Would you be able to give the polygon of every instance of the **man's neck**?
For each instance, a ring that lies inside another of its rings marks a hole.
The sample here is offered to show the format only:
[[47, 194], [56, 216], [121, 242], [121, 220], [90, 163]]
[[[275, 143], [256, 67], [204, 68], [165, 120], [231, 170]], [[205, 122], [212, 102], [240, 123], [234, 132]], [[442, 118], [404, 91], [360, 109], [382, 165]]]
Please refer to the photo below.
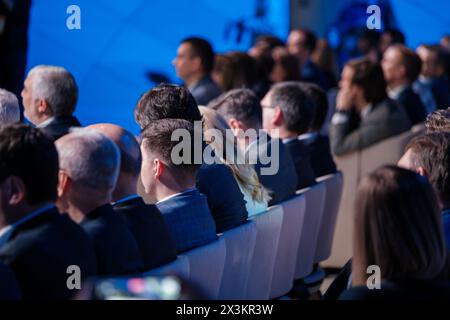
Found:
[[410, 82], [406, 79], [397, 79], [399, 80], [394, 80], [389, 83], [388, 85], [388, 89], [391, 90], [395, 90], [403, 86], [407, 86], [409, 83]]
[[206, 75], [201, 73], [197, 73], [199, 74], [194, 74], [190, 76], [185, 79], [184, 79], [186, 87], [190, 87], [190, 86], [194, 85], [201, 80], [206, 77]]
[[24, 218], [35, 211], [50, 205], [52, 203], [48, 202], [44, 202], [36, 205], [25, 205], [20, 208], [17, 209], [3, 217], [0, 222], [0, 229], [9, 225], [11, 225]]
[[183, 187], [173, 188], [166, 188], [168, 187], [160, 188], [160, 189], [156, 191], [156, 197], [157, 201], [160, 201], [171, 196], [185, 192], [185, 191], [195, 187], [195, 185], [193, 184], [191, 185], [187, 185]]
[[34, 123], [34, 125], [39, 126], [39, 125], [53, 117], [52, 115], [44, 114], [42, 115], [32, 123]]
[[133, 179], [134, 180], [124, 180], [122, 181], [119, 177], [115, 190], [113, 191], [112, 198], [112, 202], [115, 202], [124, 198], [137, 194], [137, 180]]

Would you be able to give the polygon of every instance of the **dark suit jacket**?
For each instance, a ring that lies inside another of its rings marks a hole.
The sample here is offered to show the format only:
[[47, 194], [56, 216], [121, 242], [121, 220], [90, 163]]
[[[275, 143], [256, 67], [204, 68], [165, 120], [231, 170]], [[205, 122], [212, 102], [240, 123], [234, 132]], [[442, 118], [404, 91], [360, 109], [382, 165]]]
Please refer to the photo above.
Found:
[[41, 131], [42, 130], [53, 138], [53, 140], [56, 140], [70, 132], [69, 131], [69, 129], [73, 127], [80, 127], [81, 125], [77, 118], [73, 116], [62, 116], [60, 117], [56, 117], [46, 126], [41, 128]]
[[67, 280], [71, 274], [67, 274], [67, 268], [72, 265], [80, 266], [82, 280], [96, 274], [96, 265], [95, 256], [92, 244], [85, 232], [66, 215], [59, 214], [56, 208], [52, 208], [30, 219], [17, 227], [6, 244], [0, 248], [0, 259], [12, 269], [19, 283], [24, 299], [68, 299], [78, 291], [67, 288]]
[[314, 185], [316, 182], [314, 173], [310, 163], [310, 153], [308, 148], [301, 140], [295, 139], [285, 143], [285, 145], [289, 151], [294, 163], [297, 175], [297, 190], [303, 189], [310, 186]]
[[119, 213], [124, 217], [128, 227], [136, 239], [142, 257], [145, 270], [149, 270], [177, 259], [176, 245], [174, 240], [171, 235], [168, 227], [158, 208], [154, 204], [149, 205], [145, 204], [142, 198], [138, 197], [114, 205], [114, 210]]
[[97, 259], [98, 274], [101, 276], [108, 276], [134, 274], [143, 271], [143, 265], [141, 256], [135, 239], [126, 225], [125, 221], [122, 216], [115, 212], [110, 204], [106, 204], [98, 208], [87, 214], [80, 224], [86, 232], [93, 242]]
[[16, 279], [13, 273], [9, 267], [2, 263], [0, 263], [0, 300], [17, 300], [21, 298], [20, 288]]
[[[246, 151], [245, 156], [251, 161], [256, 160], [255, 169], [261, 182], [269, 191], [272, 198], [269, 205], [275, 204], [287, 199], [295, 194], [297, 187], [297, 177], [295, 165], [289, 152], [285, 145], [281, 141], [280, 139], [274, 139], [265, 133], [264, 136], [260, 135], [255, 143], [252, 143]], [[268, 169], [273, 170], [277, 168], [275, 175], [261, 174], [263, 169]], [[268, 164], [264, 164], [260, 161], [266, 162], [268, 158], [272, 160]], [[276, 143], [278, 143], [278, 153], [276, 147]], [[276, 167], [275, 162], [279, 162]]]
[[[332, 152], [337, 155], [341, 155], [366, 148], [378, 142], [406, 131], [411, 128], [411, 124], [407, 115], [403, 108], [390, 99], [386, 99], [381, 102], [373, 106], [372, 110], [359, 122], [356, 128], [352, 128], [351, 121], [337, 124], [331, 123], [329, 128], [330, 132], [329, 136], [330, 138]], [[340, 113], [345, 114], [350, 117], [350, 112], [337, 111]]]
[[310, 153], [310, 163], [313, 170], [316, 178], [337, 172], [336, 165], [331, 154], [329, 140], [328, 136], [321, 135], [317, 135], [312, 139], [304, 142], [309, 149]]
[[179, 253], [204, 245], [217, 239], [215, 224], [208, 207], [206, 197], [195, 189], [190, 191], [177, 195], [163, 202], [157, 203], [157, 207], [161, 212], [167, 224], [176, 243], [178, 253]]
[[248, 215], [245, 204], [244, 197], [230, 168], [223, 164], [203, 164], [198, 172], [197, 177], [196, 185], [200, 193], [206, 196], [209, 208], [216, 225], [217, 233], [221, 233], [225, 231], [240, 225], [246, 222]]
[[447, 245], [447, 248], [450, 249], [450, 210], [445, 210], [443, 213], [443, 220], [444, 234]]
[[219, 96], [222, 92], [218, 86], [212, 79], [209, 75], [208, 75], [189, 88], [190, 92], [194, 97], [198, 105], [206, 106], [210, 101]]
[[301, 69], [301, 77], [302, 81], [315, 83], [316, 84], [326, 91], [331, 88], [332, 88], [333, 84], [329, 82], [329, 80], [326, 75], [315, 63], [310, 60], [307, 60], [303, 65]]
[[436, 78], [432, 79], [431, 84], [431, 89], [434, 99], [435, 100], [437, 109], [445, 109], [449, 107], [450, 107], [449, 83], [447, 76], [443, 76]]
[[413, 90], [411, 86], [407, 86], [399, 95], [396, 100], [404, 109], [408, 115], [409, 118], [412, 125], [418, 124], [424, 122], [426, 117], [426, 110], [420, 98]]

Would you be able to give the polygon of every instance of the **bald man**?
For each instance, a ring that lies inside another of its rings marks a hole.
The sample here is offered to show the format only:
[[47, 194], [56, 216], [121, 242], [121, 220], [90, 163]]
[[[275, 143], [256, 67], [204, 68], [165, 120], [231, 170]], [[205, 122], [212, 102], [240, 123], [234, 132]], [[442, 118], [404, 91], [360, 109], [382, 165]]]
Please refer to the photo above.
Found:
[[140, 147], [134, 136], [129, 132], [119, 126], [112, 124], [103, 123], [90, 126], [89, 128], [96, 130], [102, 133], [114, 142], [118, 147], [120, 151], [121, 161], [119, 176], [114, 190], [112, 196], [114, 210], [119, 213], [124, 217], [128, 227], [137, 241], [142, 256], [145, 270], [149, 270], [156, 267], [170, 262], [176, 259], [176, 245], [162, 215], [156, 205], [152, 204], [147, 205], [137, 193], [137, 184], [140, 172], [141, 164], [141, 158]]

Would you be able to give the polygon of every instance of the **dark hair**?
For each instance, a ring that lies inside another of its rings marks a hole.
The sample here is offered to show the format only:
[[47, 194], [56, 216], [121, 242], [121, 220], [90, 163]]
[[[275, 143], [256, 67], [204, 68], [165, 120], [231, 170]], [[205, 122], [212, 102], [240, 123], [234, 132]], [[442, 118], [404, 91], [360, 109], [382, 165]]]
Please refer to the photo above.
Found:
[[279, 38], [276, 36], [268, 34], [264, 35], [261, 35], [257, 37], [255, 43], [254, 41], [254, 45], [259, 45], [257, 44], [264, 45], [267, 49], [271, 50], [276, 47], [285, 45], [283, 41]]
[[261, 124], [262, 120], [262, 109], [259, 100], [254, 92], [248, 89], [235, 89], [221, 95], [209, 103], [208, 106], [214, 109], [228, 121], [230, 118], [234, 118], [241, 122], [249, 124], [249, 126], [253, 126], [253, 124]]
[[278, 51], [278, 48], [274, 50], [273, 54], [274, 66], [278, 64], [283, 70], [285, 74], [283, 81], [301, 81], [300, 68], [300, 63], [296, 56], [289, 54], [284, 48]]
[[[142, 133], [143, 143], [145, 150], [149, 150], [153, 153], [159, 155], [166, 165], [177, 172], [177, 176], [181, 179], [187, 176], [191, 177], [195, 176], [201, 164], [195, 164], [195, 144], [194, 140], [195, 136], [194, 131], [194, 126], [192, 122], [181, 119], [162, 119], [150, 123]], [[181, 151], [178, 155], [183, 159], [188, 156], [188, 161], [178, 164], [174, 164], [172, 157], [172, 151], [175, 146], [182, 143], [188, 147], [189, 156], [184, 154], [185, 148], [181, 149]], [[178, 129], [187, 131], [190, 137], [189, 141], [172, 141], [172, 133]], [[202, 153], [203, 149], [198, 150]], [[201, 131], [199, 135], [201, 138]]]
[[320, 131], [326, 119], [328, 112], [328, 101], [327, 96], [325, 91], [317, 85], [313, 83], [303, 82], [299, 84], [314, 103], [314, 116], [310, 125], [310, 129], [314, 131]]
[[422, 66], [422, 62], [418, 54], [417, 54], [412, 50], [401, 44], [396, 44], [390, 47], [397, 49], [401, 56], [402, 62], [406, 70], [406, 75], [409, 81], [413, 82], [417, 79], [421, 72]]
[[286, 124], [286, 129], [292, 132], [299, 134], [305, 133], [308, 129], [314, 116], [314, 102], [310, 99], [301, 85], [297, 82], [284, 82], [273, 85], [269, 92], [271, 101], [271, 107], [274, 108], [278, 106], [281, 110]]
[[434, 111], [427, 116], [425, 124], [427, 131], [427, 133], [442, 132], [450, 132], [450, 110], [449, 108], [447, 109], [441, 109]]
[[362, 179], [357, 192], [355, 207], [354, 261], [353, 268], [357, 282], [366, 283], [367, 275], [366, 271], [368, 266], [377, 265], [381, 271], [381, 279], [385, 281], [401, 282], [411, 280], [433, 280], [443, 271], [445, 265], [447, 252], [444, 239], [441, 215], [434, 192], [427, 179], [411, 171], [393, 166], [383, 166]]
[[422, 167], [427, 171], [429, 180], [435, 189], [444, 205], [450, 205], [450, 133], [445, 132], [433, 133], [418, 137], [409, 142], [405, 150], [411, 149], [413, 153], [414, 165], [416, 167]]
[[119, 147], [121, 160], [120, 161], [121, 166], [119, 171], [130, 174], [134, 177], [139, 176], [141, 168], [141, 163], [142, 159], [139, 144], [134, 135], [128, 131], [124, 129], [121, 139]]
[[207, 40], [197, 37], [191, 37], [185, 39], [181, 41], [181, 45], [185, 43], [191, 45], [191, 55], [195, 57], [199, 57], [202, 63], [203, 68], [205, 73], [209, 74], [212, 70], [214, 65], [214, 51], [211, 45]]
[[197, 121], [201, 121], [202, 117], [195, 99], [186, 87], [169, 84], [161, 84], [146, 92], [142, 97], [141, 97], [135, 109], [135, 118], [142, 130], [152, 122], [163, 119], [183, 119], [192, 122]]
[[379, 63], [373, 62], [367, 59], [355, 59], [348, 62], [346, 66], [350, 67], [354, 72], [352, 83], [359, 86], [363, 91], [364, 96], [367, 101], [371, 103], [379, 103], [387, 97], [386, 88], [386, 82], [384, 76], [383, 71]]
[[448, 56], [446, 53], [444, 48], [438, 44], [433, 44], [431, 45], [422, 45], [422, 47], [429, 51], [430, 51], [436, 55], [436, 60], [434, 61], [434, 65], [436, 66], [440, 66], [444, 68], [444, 72], [447, 69], [448, 65]]
[[303, 34], [304, 36], [304, 41], [302, 45], [306, 48], [312, 53], [315, 50], [317, 42], [317, 38], [314, 32], [309, 29], [303, 28], [299, 28], [301, 29], [296, 29], [292, 31], [294, 32], [298, 32]]
[[26, 190], [26, 202], [30, 205], [56, 201], [57, 195], [58, 173], [59, 169], [58, 154], [53, 142], [51, 138], [46, 135], [39, 129], [23, 124], [12, 124], [0, 128], [0, 180], [2, 181], [10, 176], [17, 176], [23, 180]]
[[392, 39], [392, 44], [405, 44], [405, 35], [400, 31], [396, 29], [392, 29], [391, 28], [387, 29], [382, 33], [390, 35]]

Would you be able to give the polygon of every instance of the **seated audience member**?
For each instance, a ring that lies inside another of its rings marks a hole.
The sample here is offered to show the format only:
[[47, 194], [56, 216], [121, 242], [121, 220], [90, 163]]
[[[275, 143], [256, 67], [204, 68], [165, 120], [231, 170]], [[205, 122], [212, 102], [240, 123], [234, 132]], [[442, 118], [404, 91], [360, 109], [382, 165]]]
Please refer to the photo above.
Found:
[[199, 105], [205, 105], [211, 100], [220, 95], [221, 91], [217, 84], [212, 80], [211, 75], [214, 64], [214, 52], [210, 43], [203, 39], [199, 38], [188, 38], [183, 40], [178, 48], [177, 55], [173, 62], [178, 77], [184, 80], [185, 84]]
[[69, 219], [66, 214], [60, 214], [53, 204], [57, 196], [58, 170], [58, 155], [52, 140], [39, 130], [28, 125], [14, 124], [0, 128], [0, 193], [2, 200], [0, 204], [0, 259], [13, 270], [24, 299], [68, 299], [78, 291], [68, 288], [68, 267], [74, 265], [81, 269], [81, 280], [96, 274], [95, 256], [91, 242], [83, 230]]
[[435, 111], [431, 113], [427, 116], [425, 124], [427, 133], [442, 132], [450, 132], [450, 109], [448, 108], [446, 109], [440, 109]]
[[310, 154], [309, 149], [302, 140], [298, 139], [299, 136], [307, 132], [312, 120], [314, 113], [314, 105], [312, 101], [301, 87], [298, 82], [285, 82], [274, 85], [262, 100], [261, 104], [263, 111], [263, 128], [273, 137], [280, 138], [289, 151], [294, 162], [297, 174], [297, 189], [302, 189], [315, 184], [315, 175], [310, 163]]
[[389, 47], [396, 44], [403, 45], [405, 44], [405, 40], [406, 40], [404, 35], [401, 31], [394, 29], [386, 29], [381, 35], [381, 37], [379, 43], [379, 50], [381, 54], [384, 54]]
[[77, 127], [81, 126], [77, 118], [73, 116], [78, 98], [78, 89], [74, 78], [68, 71], [61, 67], [40, 65], [31, 69], [24, 83], [24, 87], [21, 94], [23, 100], [24, 112], [25, 117], [32, 123], [52, 137], [55, 140], [68, 133], [71, 127]]
[[288, 37], [287, 43], [286, 45], [289, 53], [297, 57], [300, 65], [301, 77], [302, 81], [315, 83], [325, 90], [330, 89], [330, 85], [327, 81], [325, 74], [312, 60], [312, 56], [316, 46], [317, 40], [315, 34], [311, 30], [305, 29], [297, 29], [291, 31]]
[[408, 115], [412, 125], [418, 124], [424, 122], [426, 115], [426, 110], [419, 96], [412, 90], [412, 85], [419, 75], [421, 71], [421, 61], [419, 56], [413, 51], [403, 45], [398, 44], [390, 47], [385, 51], [382, 62], [382, 66], [387, 85], [387, 92], [389, 97], [400, 104], [404, 109]]
[[337, 67], [335, 54], [332, 48], [327, 40], [323, 39], [318, 39], [316, 47], [311, 57], [312, 61], [321, 69], [324, 75], [326, 81], [326, 85], [325, 87], [330, 89], [337, 87]]
[[21, 297], [20, 289], [16, 279], [12, 271], [9, 267], [4, 264], [0, 262], [0, 301], [7, 300], [19, 300]]
[[123, 217], [114, 211], [110, 203], [112, 194], [118, 177], [120, 162], [120, 153], [117, 146], [104, 135], [94, 130], [85, 128], [76, 130], [55, 141], [59, 155], [60, 167], [57, 205], [60, 212], [67, 212], [71, 219], [80, 225], [92, 240], [94, 245], [97, 261], [98, 275], [105, 276], [133, 274], [143, 270], [142, 259], [135, 239], [127, 227]]
[[429, 113], [437, 109], [444, 109], [450, 107], [449, 81], [446, 75], [446, 56], [443, 48], [438, 45], [422, 45], [417, 48], [417, 53], [422, 61], [422, 66], [421, 73], [418, 79], [414, 84], [414, 89], [419, 95], [424, 105]]
[[[249, 217], [265, 212], [267, 209], [270, 197], [266, 189], [261, 183], [253, 166], [247, 161], [244, 158], [239, 147], [235, 143], [234, 135], [227, 135], [227, 130], [231, 130], [224, 119], [213, 109], [206, 107], [199, 107], [204, 120], [205, 138], [217, 157], [224, 163], [229, 166], [233, 173], [246, 202], [246, 207]], [[217, 130], [220, 135], [217, 135]], [[220, 138], [220, 141], [215, 140]]]
[[[236, 137], [241, 148], [245, 154], [244, 156], [250, 160], [255, 156], [256, 160], [255, 169], [261, 182], [269, 191], [269, 193], [272, 198], [268, 204], [272, 205], [287, 199], [295, 194], [297, 185], [297, 176], [295, 166], [291, 156], [286, 146], [277, 138], [272, 138], [267, 134], [262, 131], [262, 110], [260, 102], [257, 97], [251, 90], [245, 89], [236, 89], [223, 94], [211, 102], [208, 106], [216, 110], [227, 122]], [[255, 130], [257, 135], [255, 140], [251, 140], [251, 135], [243, 135], [248, 130]], [[273, 167], [275, 172], [265, 172], [270, 171]], [[266, 161], [269, 156], [271, 161]]]
[[118, 147], [120, 151], [120, 171], [116, 186], [112, 194], [113, 208], [124, 217], [128, 227], [136, 239], [142, 257], [145, 270], [149, 270], [172, 261], [177, 258], [175, 242], [171, 235], [168, 227], [158, 208], [153, 204], [145, 204], [142, 198], [137, 195], [137, 185], [139, 177], [141, 165], [141, 154], [139, 145], [135, 138], [131, 133], [116, 125], [110, 124], [97, 124], [89, 127], [99, 131], [114, 142]]
[[15, 123], [20, 121], [20, 109], [17, 97], [12, 93], [4, 89], [0, 89], [0, 127], [4, 126], [11, 123]]
[[300, 81], [300, 66], [297, 57], [288, 53], [287, 49], [283, 47], [279, 47], [272, 50], [272, 55], [274, 63], [272, 70], [270, 74], [270, 80], [274, 83], [289, 81]]
[[306, 93], [314, 103], [315, 107], [314, 116], [308, 132], [298, 137], [309, 147], [310, 155], [310, 163], [316, 178], [337, 172], [336, 165], [331, 154], [330, 147], [329, 137], [320, 133], [327, 116], [328, 110], [328, 101], [326, 93], [317, 85], [309, 83], [302, 83], [301, 85]]
[[[364, 178], [361, 182], [357, 192], [355, 208], [355, 215], [353, 257], [352, 288], [344, 292], [339, 299], [348, 300], [395, 299], [423, 299], [450, 298], [450, 293], [447, 279], [447, 249], [445, 245], [442, 229], [442, 223], [436, 197], [431, 186], [426, 179], [411, 171], [392, 166], [386, 166], [378, 169]], [[369, 279], [374, 274], [367, 271], [369, 266], [378, 266], [380, 278], [379, 290], [371, 290], [367, 284], [375, 284], [373, 280]]]
[[[216, 223], [217, 234], [225, 231], [245, 223], [248, 215], [246, 210], [244, 198], [230, 168], [219, 162], [218, 164], [203, 164], [197, 174], [197, 187], [200, 193], [206, 196], [211, 213]], [[166, 84], [161, 84], [150, 90], [143, 95], [137, 105], [135, 112], [135, 117], [137, 122], [142, 130], [146, 128], [150, 123], [163, 119], [183, 119], [192, 123], [203, 121], [196, 102], [188, 90], [183, 87]]]
[[442, 216], [446, 239], [448, 247], [450, 248], [450, 179], [449, 175], [450, 169], [450, 133], [446, 132], [436, 132], [423, 136], [417, 137], [410, 142], [405, 149], [406, 151], [402, 158], [399, 160], [398, 165], [407, 169], [413, 170], [423, 176], [427, 177], [434, 188], [439, 199], [440, 208], [442, 212]]
[[[195, 186], [197, 173], [201, 164], [195, 164], [195, 152], [201, 152], [202, 148], [195, 150], [195, 144], [194, 126], [190, 121], [179, 119], [162, 119], [149, 124], [142, 133], [141, 151], [143, 156], [141, 172], [141, 177], [145, 192], [150, 194], [159, 201], [156, 205], [163, 215], [175, 241], [179, 253], [201, 246], [213, 241], [217, 238], [215, 223], [211, 215], [206, 198]], [[185, 140], [177, 141], [172, 141], [172, 135], [175, 130], [182, 130]], [[175, 154], [172, 150], [180, 144], [184, 147]], [[175, 155], [181, 159], [174, 159]]]
[[[401, 133], [410, 129], [411, 125], [408, 117], [403, 108], [387, 97], [386, 84], [381, 66], [368, 60], [352, 60], [346, 64], [343, 70], [336, 105], [336, 111], [332, 118], [329, 130], [332, 152], [336, 155], [341, 155], [366, 148], [378, 142]], [[355, 121], [355, 116], [360, 117]]]

